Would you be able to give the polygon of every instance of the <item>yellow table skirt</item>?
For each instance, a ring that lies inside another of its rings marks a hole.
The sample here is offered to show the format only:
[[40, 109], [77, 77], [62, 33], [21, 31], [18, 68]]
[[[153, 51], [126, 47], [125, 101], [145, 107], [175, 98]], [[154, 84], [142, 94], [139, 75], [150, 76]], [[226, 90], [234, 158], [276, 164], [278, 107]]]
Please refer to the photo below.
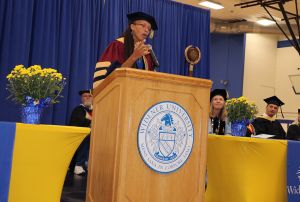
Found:
[[207, 188], [205, 198], [205, 202], [287, 202], [286, 181], [286, 167], [287, 141], [283, 140], [272, 140], [253, 138], [225, 136], [208, 135], [207, 168], [208, 175]]
[[9, 202], [59, 202], [68, 166], [77, 148], [82, 141], [90, 132], [89, 128], [63, 126], [45, 125], [34, 125], [17, 123], [16, 128], [16, 133], [14, 145], [12, 166], [9, 193]]

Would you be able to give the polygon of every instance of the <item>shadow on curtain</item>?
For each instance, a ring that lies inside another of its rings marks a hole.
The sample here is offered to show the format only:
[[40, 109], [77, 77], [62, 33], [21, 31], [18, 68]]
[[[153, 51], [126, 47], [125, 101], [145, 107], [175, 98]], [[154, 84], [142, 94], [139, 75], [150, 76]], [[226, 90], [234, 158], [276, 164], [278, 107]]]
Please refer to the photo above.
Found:
[[184, 48], [191, 44], [199, 47], [202, 52], [202, 58], [200, 63], [196, 65], [194, 73], [195, 77], [209, 78], [209, 45], [210, 37], [209, 33], [210, 15], [209, 11], [165, 0], [116, 0], [112, 1], [98, 0], [54, 0], [50, 1], [42, 0], [1, 0], [0, 5], [0, 83], [0, 89], [0, 121], [11, 121], [16, 122], [20, 121], [20, 107], [6, 99], [8, 92], [5, 88], [7, 82], [6, 76], [16, 65], [21, 64], [27, 66], [38, 64], [44, 67], [51, 67], [59, 70], [67, 79], [67, 85], [63, 92], [64, 97], [61, 102], [46, 109], [41, 123], [64, 125], [68, 123], [69, 117], [72, 110], [80, 101], [78, 93], [79, 90], [91, 87], [95, 63], [109, 42], [120, 36], [127, 26], [126, 14], [130, 12], [143, 11], [153, 15], [157, 20], [159, 28], [153, 40], [147, 41], [152, 45], [160, 63], [160, 67], [158, 71], [182, 75], [188, 75], [188, 65], [184, 58]]

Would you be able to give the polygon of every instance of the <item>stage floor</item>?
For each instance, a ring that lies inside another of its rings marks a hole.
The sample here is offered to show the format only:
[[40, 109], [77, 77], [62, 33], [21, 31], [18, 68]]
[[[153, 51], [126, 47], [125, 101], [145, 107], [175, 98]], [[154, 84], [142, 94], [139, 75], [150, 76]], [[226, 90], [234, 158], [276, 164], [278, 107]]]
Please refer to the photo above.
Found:
[[61, 198], [61, 202], [83, 202], [85, 201], [86, 189], [87, 179], [87, 175], [82, 176], [76, 175], [70, 172], [68, 172], [66, 177], [63, 189]]

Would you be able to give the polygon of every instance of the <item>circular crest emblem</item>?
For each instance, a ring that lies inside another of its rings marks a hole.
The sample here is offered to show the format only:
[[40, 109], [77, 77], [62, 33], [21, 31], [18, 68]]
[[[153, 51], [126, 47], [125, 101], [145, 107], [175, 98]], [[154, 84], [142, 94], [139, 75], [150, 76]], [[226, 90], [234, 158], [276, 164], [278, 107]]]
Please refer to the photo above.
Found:
[[163, 173], [167, 173], [175, 171], [181, 167], [187, 160], [192, 150], [194, 138], [194, 130], [192, 121], [189, 115], [183, 107], [176, 103], [167, 101], [156, 104], [149, 108], [140, 122], [138, 130], [138, 146], [140, 154], [147, 166], [157, 172]]

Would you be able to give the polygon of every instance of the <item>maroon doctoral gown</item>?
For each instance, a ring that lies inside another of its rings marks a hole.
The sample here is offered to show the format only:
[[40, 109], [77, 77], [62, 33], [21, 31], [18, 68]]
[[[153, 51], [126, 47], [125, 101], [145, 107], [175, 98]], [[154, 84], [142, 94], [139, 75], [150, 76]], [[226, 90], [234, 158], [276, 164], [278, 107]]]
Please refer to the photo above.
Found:
[[[101, 81], [105, 78], [115, 69], [121, 66], [125, 61], [124, 41], [124, 37], [117, 39], [110, 43], [108, 47], [105, 50], [100, 59], [96, 65], [96, 67], [94, 75], [94, 88], [101, 83]], [[151, 71], [155, 70], [154, 69], [154, 65], [151, 58], [150, 54], [146, 54], [148, 55], [143, 56], [143, 60], [145, 69]]]

